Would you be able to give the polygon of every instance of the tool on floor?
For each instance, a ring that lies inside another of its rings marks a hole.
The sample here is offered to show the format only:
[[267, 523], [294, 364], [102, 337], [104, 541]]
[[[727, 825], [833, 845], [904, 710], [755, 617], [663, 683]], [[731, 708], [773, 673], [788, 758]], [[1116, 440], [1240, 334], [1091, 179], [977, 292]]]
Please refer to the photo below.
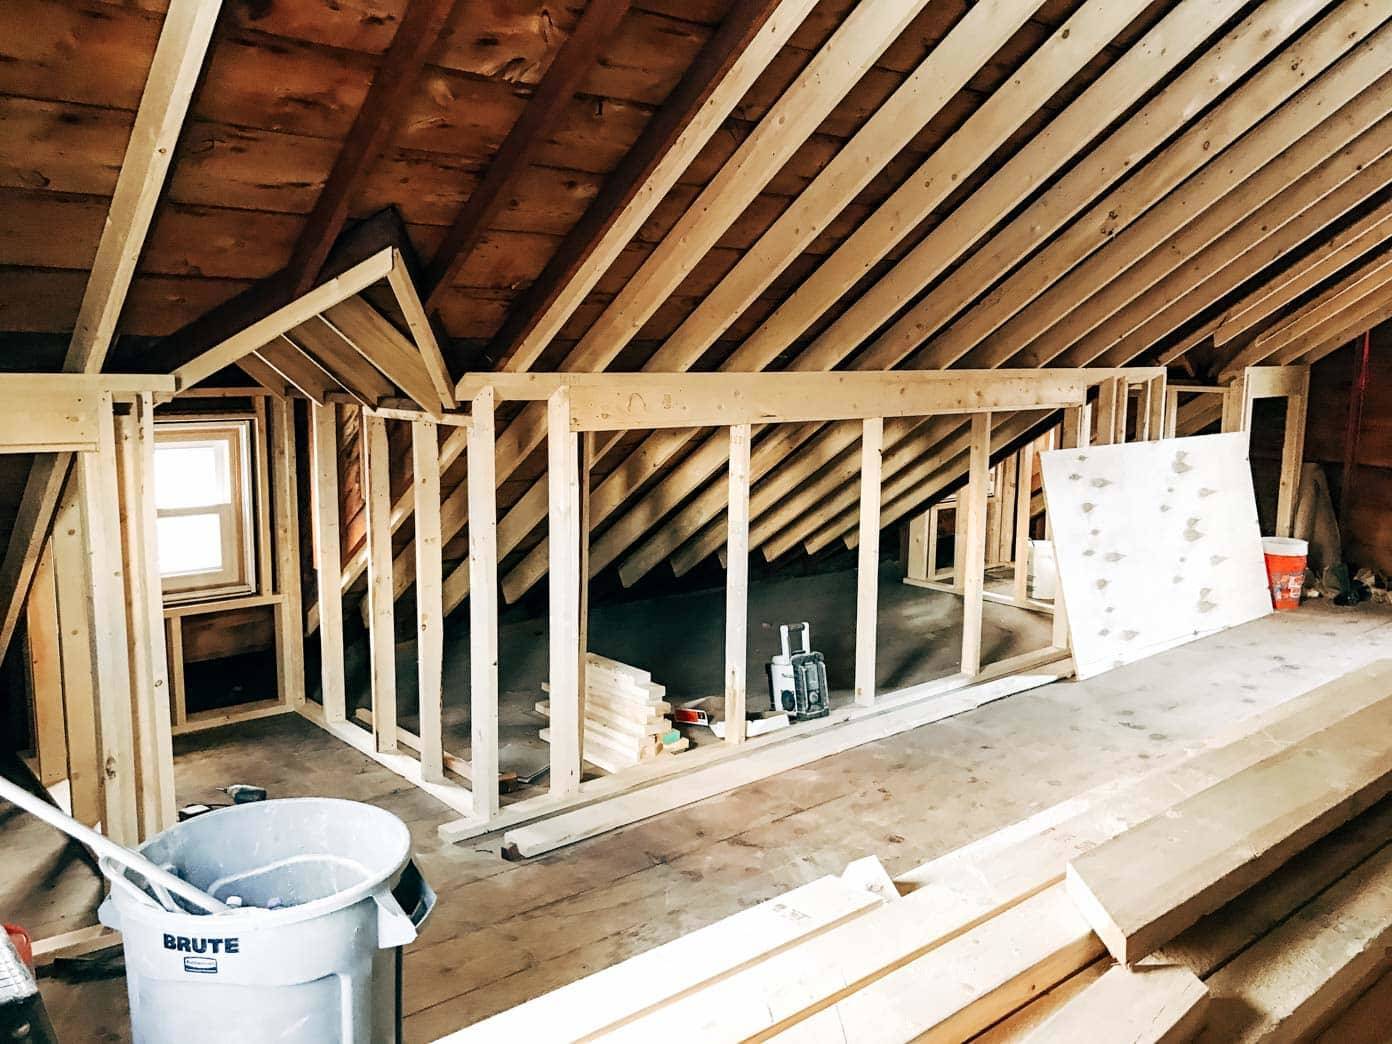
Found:
[[82, 843], [103, 858], [134, 871], [144, 879], [166, 909], [172, 912], [184, 912], [172, 899], [170, 893], [178, 896], [202, 912], [218, 913], [227, 910], [227, 905], [137, 853], [104, 836], [0, 776], [0, 796]]
[[[827, 674], [823, 654], [811, 650], [810, 623], [804, 622], [797, 625], [781, 625], [780, 630], [782, 653], [774, 656], [767, 666], [772, 710], [785, 712], [794, 719], [812, 719], [829, 715], [829, 708]], [[800, 629], [802, 636], [802, 651], [791, 652], [790, 631]]]
[[267, 792], [265, 788], [253, 785], [237, 783], [219, 789], [230, 797], [234, 804], [240, 804], [266, 800]]

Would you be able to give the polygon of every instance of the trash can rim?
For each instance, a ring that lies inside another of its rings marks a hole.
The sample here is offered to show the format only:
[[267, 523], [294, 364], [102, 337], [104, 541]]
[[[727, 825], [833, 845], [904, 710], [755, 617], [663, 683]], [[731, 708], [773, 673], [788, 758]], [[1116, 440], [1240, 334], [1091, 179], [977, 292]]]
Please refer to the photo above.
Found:
[[[205, 924], [210, 916], [223, 921], [234, 917], [246, 923], [239, 925], [240, 930], [273, 929], [326, 915], [366, 899], [386, 888], [411, 858], [411, 841], [409, 828], [395, 814], [368, 803], [333, 797], [294, 797], [235, 805], [205, 813], [198, 820], [237, 814], [262, 814], [267, 805], [312, 804], [333, 804], [351, 806], [356, 810], [369, 809], [385, 817], [399, 829], [401, 839], [400, 852], [391, 869], [380, 875], [374, 875], [341, 891], [297, 905], [272, 910], [259, 907], [240, 907], [220, 913], [173, 913], [165, 909], [127, 874], [125, 868], [105, 858], [98, 861], [107, 878], [123, 877], [141, 897], [143, 910], [161, 919], [180, 919]], [[186, 824], [179, 823], [150, 838], [138, 847], [142, 853], [161, 838]]]

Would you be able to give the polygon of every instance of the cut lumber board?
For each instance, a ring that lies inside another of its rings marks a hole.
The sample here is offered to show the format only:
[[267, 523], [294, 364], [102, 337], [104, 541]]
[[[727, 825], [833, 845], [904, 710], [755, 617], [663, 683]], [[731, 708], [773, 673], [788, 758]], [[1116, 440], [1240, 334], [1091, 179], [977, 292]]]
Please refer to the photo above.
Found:
[[791, 1042], [830, 1039], [878, 1044], [889, 1041], [962, 1041], [985, 1029], [1102, 955], [1104, 947], [1058, 885], [1021, 903], [947, 943], [867, 984], [808, 1018], [797, 1018], [789, 1027], [768, 1039]]
[[972, 1044], [1020, 1044], [1065, 1005], [1099, 978], [1114, 964], [1108, 956], [1095, 962], [1046, 992], [1038, 998], [972, 1039]]
[[1142, 966], [1134, 970], [1117, 964], [1066, 1004], [1026, 1039], [1032, 1044], [1070, 1044], [1090, 1040], [1105, 1041], [1109, 1044], [1178, 1044], [1191, 1039], [1198, 1032], [1208, 1011], [1208, 992], [1202, 981], [1185, 967], [1174, 965]]
[[1310, 1039], [1392, 966], [1392, 847], [1384, 847], [1206, 980], [1212, 1000], [1208, 1022], [1198, 1039], [1203, 1044], [1242, 1044], [1253, 1041], [1290, 1041]]
[[[673, 726], [657, 713], [647, 720], [641, 722], [630, 716], [613, 713], [605, 706], [593, 704], [587, 701], [586, 710], [587, 718], [612, 730], [631, 735], [635, 738], [660, 735]], [[543, 715], [549, 717], [549, 700], [541, 700], [534, 705], [534, 710]]]
[[1392, 789], [1392, 696], [1336, 721], [1321, 731], [1187, 799], [1070, 861], [1067, 873], [1067, 889], [1114, 957], [1123, 964], [1133, 964], [1272, 872], [1300, 850], [1379, 801]]
[[1378, 805], [1308, 848], [1244, 894], [1203, 919], [1145, 960], [1184, 966], [1203, 979], [1290, 917], [1293, 913], [1386, 845], [1392, 836], [1392, 798], [1384, 798]]
[[797, 943], [854, 920], [884, 904], [877, 894], [837, 877], [825, 877], [690, 933], [450, 1035], [443, 1040], [516, 1044], [521, 1041], [555, 1039], [561, 1026], [569, 1039], [581, 1039], [615, 1029]]

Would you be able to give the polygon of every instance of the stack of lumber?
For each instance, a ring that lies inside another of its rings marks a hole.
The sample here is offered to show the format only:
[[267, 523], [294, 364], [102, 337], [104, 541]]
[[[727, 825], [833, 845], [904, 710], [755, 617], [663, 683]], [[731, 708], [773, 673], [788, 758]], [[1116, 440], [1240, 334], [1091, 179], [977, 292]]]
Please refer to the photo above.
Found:
[[[585, 1012], [584, 1039], [622, 1040], [939, 1041], [1175, 1041], [1236, 1042], [1281, 1039], [1389, 1039], [1392, 945], [1392, 661], [1379, 661], [1249, 721], [1231, 740], [1132, 780], [1109, 784], [876, 886], [863, 864], [853, 875], [882, 898], [843, 918], [808, 917], [808, 932], [758, 935], [742, 919], [773, 917], [780, 904], [796, 910], [809, 885], [447, 1037], [449, 1041], [515, 1040], [563, 1012]], [[625, 986], [639, 970], [644, 988]]]
[[[665, 700], [665, 687], [653, 682], [649, 672], [593, 653], [587, 653], [585, 673], [583, 755], [585, 760], [607, 772], [615, 772], [666, 753], [675, 753], [687, 748], [689, 741], [682, 737], [664, 745], [662, 737], [672, 732], [671, 707]], [[536, 703], [536, 711], [547, 717], [551, 716], [549, 699]], [[550, 742], [550, 729], [545, 727], [539, 734], [543, 740]]]

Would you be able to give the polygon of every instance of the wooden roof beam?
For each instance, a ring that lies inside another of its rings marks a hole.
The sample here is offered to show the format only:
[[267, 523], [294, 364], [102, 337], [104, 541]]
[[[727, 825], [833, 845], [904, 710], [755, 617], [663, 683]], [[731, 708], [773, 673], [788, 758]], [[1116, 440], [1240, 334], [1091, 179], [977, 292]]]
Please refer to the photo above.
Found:
[[[1392, 146], [1392, 133], [1374, 126], [1392, 105], [1391, 72], [1348, 101], [1341, 90], [1323, 92], [1328, 111], [1340, 106], [1334, 114], [1310, 130], [1307, 119], [1318, 111], [1315, 91], [1308, 105], [1289, 105], [1264, 123], [1252, 140], [1267, 137], [1260, 132], [1285, 124], [1303, 135], [1288, 144], [1278, 136], [1266, 156], [1247, 157], [1245, 149], [1235, 151], [1229, 162], [1185, 186], [1182, 196], [1151, 213], [1154, 219], [1139, 224], [1131, 231], [1140, 232], [1123, 252], [1105, 248], [1057, 286], [1059, 294], [1084, 290], [1087, 308], [1071, 308], [1063, 320], [1049, 323], [1060, 302], [1053, 291], [1020, 315], [1021, 322], [1010, 324], [1022, 337], [1010, 343], [1026, 345], [1018, 357], [1035, 366], [1056, 359], [1067, 361], [1105, 349], [1195, 284], [1183, 284], [1186, 273], [1213, 244], [1264, 205], [1271, 204], [1288, 189], [1303, 182], [1308, 205], [1344, 183]], [[1162, 282], [1173, 292], [1144, 315], [1141, 302]], [[1371, 69], [1355, 77], [1350, 66], [1347, 90], [1364, 85]], [[1194, 208], [1185, 217], [1200, 216], [1173, 227], [1181, 205]], [[1344, 155], [1360, 157], [1357, 163], [1334, 162]], [[1226, 191], [1240, 182], [1242, 193]], [[1392, 26], [1384, 41], [1392, 46]], [[1032, 341], [1024, 335], [1039, 331]], [[1377, 53], [1362, 52], [1371, 60]]]
[[[972, 338], [983, 328], [970, 312], [944, 335], [912, 355], [907, 364], [912, 369], [963, 366], [985, 368], [1004, 365], [1043, 366], [1068, 348], [1029, 343], [1070, 315], [1085, 323], [1094, 315], [1112, 316], [1116, 301], [1128, 301], [1156, 272], [1178, 263], [1172, 251], [1160, 249], [1182, 228], [1199, 247], [1217, 237], [1371, 123], [1378, 109], [1376, 96], [1361, 94], [1382, 68], [1376, 45], [1381, 33], [1337, 63], [1333, 73], [1311, 84], [1239, 140], [1234, 139], [1313, 72], [1345, 52], [1359, 37], [1350, 34], [1347, 18], [1369, 33], [1380, 19], [1347, 4], [1296, 43], [1291, 51], [1308, 60], [1294, 71], [1284, 64], [1287, 54], [1270, 64], [1121, 187], [1120, 195], [1156, 196], [1155, 165], [1169, 182], [1198, 165], [1200, 171], [1184, 182], [1183, 193], [1167, 195], [1044, 294], [1032, 298], [1022, 312], [992, 294], [983, 307], [1016, 313], [985, 343], [963, 352], [965, 340], [954, 333], [968, 329]], [[1126, 214], [1127, 205], [1111, 199], [1092, 208], [1097, 220], [1083, 219], [1005, 283], [1029, 286], [1059, 278], [1059, 269], [1046, 260], [1064, 244], [1076, 251], [1095, 241], [1105, 215]], [[918, 335], [901, 319], [870, 349], [893, 345], [888, 361]], [[834, 492], [831, 480], [779, 473], [779, 482], [795, 481], [803, 495]], [[1269, 161], [1294, 142], [1299, 146], [1290, 163]], [[903, 433], [886, 426], [885, 446], [890, 449]], [[821, 460], [815, 445], [803, 453], [810, 462]], [[1175, 155], [1188, 158], [1189, 168], [1170, 165]], [[1342, 120], [1328, 116], [1332, 109], [1347, 104]], [[932, 295], [908, 314], [913, 315], [932, 299]], [[844, 434], [833, 447], [843, 451]], [[1294, 86], [1281, 92], [1282, 79]], [[1212, 125], [1221, 119], [1222, 135]], [[1105, 347], [1086, 357], [1099, 358]]]
[[1350, 261], [1392, 239], [1392, 200], [1389, 200], [1348, 228], [1339, 232], [1298, 262], [1284, 268], [1224, 312], [1214, 333], [1215, 347], [1227, 343], [1336, 272]]
[[[1230, 258], [1240, 258], [1253, 240], [1260, 241], [1309, 205], [1309, 193], [1318, 198], [1330, 190], [1315, 188], [1321, 177], [1335, 184], [1354, 175], [1382, 150], [1392, 149], [1392, 137], [1371, 132], [1359, 139], [1365, 150], [1343, 154], [1320, 165], [1316, 174], [1302, 178], [1301, 171], [1318, 156], [1328, 155], [1330, 140], [1317, 132], [1301, 140], [1302, 155], [1280, 154], [1255, 178], [1236, 185], [1220, 203], [1200, 212], [1200, 217], [1184, 231], [1200, 243], [1210, 241], [1234, 223], [1234, 213], [1252, 214], [1244, 228], [1247, 235], [1233, 237], [1225, 251], [1207, 254], [1167, 244], [1109, 286], [1104, 284], [1086, 305], [1088, 313], [1114, 308], [1117, 297], [1135, 301], [1137, 285], [1154, 289], [1156, 301], [1173, 300], [1173, 293], [1162, 280], [1152, 283], [1158, 271], [1175, 264], [1175, 258], [1189, 258], [1196, 263], [1184, 267], [1186, 279], [1200, 286]], [[1062, 367], [1090, 365], [1094, 362], [1119, 363], [1108, 352], [1114, 341], [1105, 339], [1084, 340], [1052, 356], [1036, 356], [1028, 348], [1000, 364], [1045, 366], [1056, 360]], [[804, 483], [800, 493], [819, 503], [836, 494], [837, 483], [829, 476], [822, 476]], [[1386, 102], [1365, 93], [1342, 113], [1348, 117], [1350, 108], [1362, 111], [1364, 121], [1380, 109], [1386, 112]], [[1336, 115], [1320, 128], [1335, 128], [1337, 136], [1351, 134], [1361, 123], [1360, 118], [1341, 124]], [[780, 540], [792, 539], [811, 528], [805, 520], [784, 533]], [[1267, 202], [1282, 181], [1292, 181], [1281, 201]], [[1123, 310], [1117, 313], [1123, 326], [1138, 321]], [[887, 477], [895, 471], [887, 454], [885, 472]], [[1143, 293], [1138, 311], [1143, 317], [1146, 305]], [[1186, 191], [1185, 205], [1194, 199]]]
[[[1136, 358], [1194, 317], [1222, 301], [1224, 297], [1270, 266], [1277, 263], [1294, 248], [1331, 227], [1351, 210], [1366, 202], [1392, 182], [1392, 161], [1385, 157], [1312, 204], [1270, 236], [1263, 239], [1202, 284], [1175, 300], [1171, 305], [1127, 335], [1104, 357], [1108, 361]], [[1204, 339], [1189, 337], [1162, 351], [1155, 361], [1166, 366], [1180, 358]], [[1210, 334], [1216, 329], [1219, 319], [1215, 318], [1203, 326]]]
[[[795, 368], [831, 368], [899, 309], [904, 301], [996, 224], [1006, 200], [1025, 198], [1047, 171], [1057, 168], [1096, 133], [1097, 124], [1066, 125], [1065, 117], [1109, 122], [1113, 104], [1130, 105], [1131, 92], [1148, 90], [1239, 7], [1190, 1], [1175, 9], [1140, 40], [1054, 122], [1049, 132], [1036, 138], [941, 223], [912, 252], [797, 358]], [[1196, 101], [1213, 97], [1263, 59], [1320, 6], [1315, 2], [1267, 4], [1211, 48], [1131, 120], [1120, 127], [987, 244], [956, 274], [941, 284], [947, 295], [959, 291], [968, 300], [1030, 251], [1191, 117]], [[752, 468], [762, 481], [751, 497], [751, 512], [757, 515], [761, 504], [773, 504], [856, 439], [856, 433], [833, 425], [825, 437], [834, 441], [812, 460], [802, 460], [766, 478], [790, 444], [806, 443], [808, 432], [781, 429], [767, 442], [766, 469], [760, 470], [760, 447], [756, 445]], [[746, 345], [763, 340], [780, 350], [852, 284], [851, 268], [829, 283], [820, 279], [828, 261], [783, 304]], [[662, 518], [723, 463], [708, 458], [709, 472], [685, 467], [681, 482], [666, 477], [633, 509], [634, 521], [622, 519], [603, 535], [617, 545], [636, 541], [647, 527], [641, 520]], [[697, 533], [724, 501], [702, 496], [679, 510], [643, 548], [649, 553], [664, 544], [675, 552], [682, 537]], [[885, 368], [897, 360], [872, 353], [858, 360], [857, 367]], [[642, 575], [636, 556], [619, 571], [628, 583]], [[858, 240], [854, 235], [831, 257], [833, 262]], [[598, 542], [591, 550], [592, 562], [600, 561]], [[883, 284], [888, 291], [873, 298]], [[854, 257], [839, 263], [854, 266]]]
[[286, 297], [297, 297], [313, 287], [348, 218], [353, 201], [378, 158], [398, 130], [399, 118], [419, 82], [420, 75], [455, 5], [455, 0], [409, 0], [397, 29], [376, 70], [367, 93], [293, 249], [284, 271], [273, 279], [283, 283]]
[[[1049, 97], [1141, 11], [1143, 3], [1085, 5], [1038, 48], [1012, 78], [995, 91], [945, 144], [935, 151], [720, 368], [733, 371], [762, 370], [793, 342], [797, 335], [923, 219]], [[1214, 19], [1211, 28], [1221, 23], [1221, 12], [1193, 2], [1157, 27], [1058, 117], [1047, 140], [1031, 142], [990, 185], [1017, 184], [1020, 197], [1047, 172], [1065, 163], [1106, 123], [1124, 110], [1180, 61], [1193, 34]], [[664, 432], [649, 438], [604, 480], [591, 498], [592, 518], [596, 524], [615, 512], [658, 469], [692, 441], [690, 433]], [[513, 597], [544, 576], [544, 551], [532, 550], [505, 579], [504, 594]], [[661, 487], [677, 486], [676, 501], [724, 464], [713, 444], [696, 452], [708, 465], [690, 480], [665, 477]], [[792, 364], [797, 369], [828, 369], [855, 346], [841, 343], [838, 356], [828, 359], [805, 354]], [[980, 220], [994, 222], [1000, 210], [1014, 205], [998, 197], [980, 203]], [[656, 362], [685, 367], [695, 363], [690, 353], [680, 355], [664, 346]], [[619, 540], [615, 533], [591, 560], [596, 569], [611, 559]], [[531, 505], [524, 499], [504, 518], [499, 534], [523, 520], [514, 516]], [[761, 241], [763, 252], [770, 255], [777, 224]], [[655, 503], [661, 495], [657, 489], [643, 504]], [[640, 506], [634, 518], [652, 517]], [[849, 144], [842, 155], [856, 155]], [[693, 344], [704, 349], [705, 336]], [[948, 221], [971, 221], [962, 215]]]
[[536, 154], [554, 134], [584, 76], [591, 71], [595, 61], [629, 7], [630, 0], [589, 0], [577, 25], [560, 48], [527, 105], [495, 154], [484, 176], [449, 227], [428, 269], [425, 281], [427, 312], [436, 310], [477, 243], [507, 202], [506, 191], [518, 175], [531, 165]]
[[803, 0], [738, 0], [614, 172], [610, 174], [576, 226], [566, 236], [542, 272], [514, 306], [490, 346], [489, 355], [513, 372], [527, 370], [616, 258], [795, 29], [810, 6]]
[[1217, 377], [1220, 382], [1225, 382], [1235, 377], [1247, 366], [1263, 362], [1291, 344], [1305, 338], [1327, 322], [1376, 292], [1392, 279], [1392, 247], [1380, 251], [1305, 305], [1266, 329], [1246, 348], [1234, 355], [1224, 366]]

